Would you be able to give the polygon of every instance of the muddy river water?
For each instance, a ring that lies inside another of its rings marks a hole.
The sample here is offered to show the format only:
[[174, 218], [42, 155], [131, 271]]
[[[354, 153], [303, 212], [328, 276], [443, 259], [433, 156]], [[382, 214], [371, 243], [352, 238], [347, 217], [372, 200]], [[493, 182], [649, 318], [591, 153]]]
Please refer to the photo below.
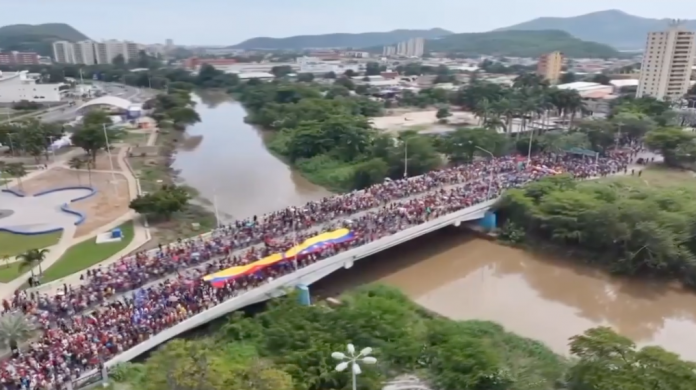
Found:
[[[642, 345], [656, 344], [696, 362], [696, 295], [665, 283], [630, 280], [611, 277], [599, 271], [566, 261], [507, 247], [476, 237], [459, 228], [447, 228], [360, 261], [353, 268], [339, 272], [318, 283], [313, 289], [323, 295], [331, 295], [360, 284], [377, 281], [400, 288], [416, 302], [433, 311], [454, 319], [480, 319], [498, 322], [513, 332], [542, 341], [559, 353], [567, 353], [568, 338], [593, 326], [608, 325]], [[190, 136], [203, 136], [197, 147], [178, 151], [174, 165], [184, 182], [200, 191], [201, 196], [211, 201], [215, 198], [219, 210], [228, 216], [241, 217], [262, 213], [326, 196], [328, 192], [308, 182], [267, 151], [263, 144], [262, 133], [243, 122], [245, 112], [239, 104], [220, 97], [198, 96], [197, 110], [203, 121], [188, 130]]]

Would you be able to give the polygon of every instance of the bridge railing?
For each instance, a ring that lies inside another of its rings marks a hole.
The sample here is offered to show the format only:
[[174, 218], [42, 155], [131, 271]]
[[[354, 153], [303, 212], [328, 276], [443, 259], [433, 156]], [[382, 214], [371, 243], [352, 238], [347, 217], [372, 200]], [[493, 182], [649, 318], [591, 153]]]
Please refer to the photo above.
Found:
[[[174, 337], [241, 308], [275, 297], [283, 295], [288, 287], [293, 287], [299, 284], [309, 285], [352, 262], [382, 251], [431, 232], [453, 224], [458, 221], [464, 221], [481, 218], [484, 214], [498, 199], [494, 199], [435, 219], [426, 223], [415, 226], [320, 261], [278, 278], [254, 289], [242, 292], [238, 295], [225, 301], [178, 324], [155, 335], [149, 339], [123, 352], [104, 364], [107, 368], [129, 361]], [[93, 370], [85, 374], [85, 376], [95, 375], [98, 370]]]

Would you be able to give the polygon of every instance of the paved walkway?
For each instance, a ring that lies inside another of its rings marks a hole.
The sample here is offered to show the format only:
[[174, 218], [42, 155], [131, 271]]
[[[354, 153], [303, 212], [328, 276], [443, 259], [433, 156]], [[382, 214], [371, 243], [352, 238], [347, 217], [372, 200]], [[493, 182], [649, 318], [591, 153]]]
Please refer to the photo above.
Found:
[[[101, 264], [109, 264], [138, 249], [150, 240], [151, 236], [148, 228], [143, 225], [134, 211], [129, 211], [115, 220], [94, 230], [88, 234], [78, 238], [74, 237], [76, 227], [70, 225], [64, 228], [60, 241], [55, 245], [49, 248], [49, 252], [41, 266], [44, 270], [55, 264], [70, 247], [90, 239], [94, 239], [99, 234], [112, 229], [130, 220], [134, 220], [134, 237], [129, 245]], [[138, 183], [127, 161], [128, 147], [121, 147], [117, 159], [119, 169], [118, 173], [123, 175], [127, 180], [131, 199], [137, 197], [140, 191]], [[66, 162], [71, 158], [83, 152], [78, 149], [59, 156], [56, 160], [48, 165], [48, 169], [33, 171], [22, 179], [27, 180], [47, 172], [52, 168], [60, 167], [69, 169]], [[29, 271], [8, 283], [0, 283], [0, 297], [5, 297], [14, 293], [14, 291], [26, 283], [32, 272]], [[65, 283], [78, 283], [80, 272], [41, 286], [35, 290], [50, 290]], [[8, 184], [12, 186], [18, 184], [18, 180], [13, 180]], [[38, 273], [38, 266], [33, 270]]]

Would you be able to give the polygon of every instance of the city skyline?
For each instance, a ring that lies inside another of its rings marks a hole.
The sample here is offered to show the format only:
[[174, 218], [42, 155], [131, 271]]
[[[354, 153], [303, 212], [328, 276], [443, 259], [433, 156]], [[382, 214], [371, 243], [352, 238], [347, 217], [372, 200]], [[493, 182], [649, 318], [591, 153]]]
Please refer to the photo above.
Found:
[[[425, 29], [438, 27], [458, 32], [477, 32], [488, 31], [544, 16], [568, 17], [610, 9], [618, 9], [633, 15], [652, 18], [669, 18], [696, 19], [696, 7], [687, 7], [681, 0], [665, 0], [659, 3], [612, 0], [605, 1], [591, 0], [579, 3], [558, 3], [545, 0], [500, 0], [495, 4], [463, 3], [452, 0], [433, 0], [427, 5], [434, 10], [445, 9], [436, 19], [423, 17], [421, 12], [413, 12], [407, 1], [383, 0], [372, 2], [361, 0], [350, 3], [327, 3], [314, 0], [300, 0], [290, 3], [273, 0], [262, 0], [244, 5], [216, 0], [208, 0], [205, 7], [190, 7], [190, 2], [171, 0], [166, 5], [126, 0], [116, 3], [101, 3], [98, 8], [92, 10], [86, 0], [65, 0], [58, 2], [43, 0], [30, 0], [37, 5], [32, 12], [26, 12], [26, 3], [11, 2], [3, 6], [3, 12], [0, 16], [0, 26], [16, 24], [63, 23], [70, 24], [94, 40], [111, 39], [128, 40], [144, 43], [164, 43], [168, 38], [181, 45], [233, 45], [250, 38], [263, 36], [280, 37], [346, 32], [354, 33], [400, 29]], [[255, 23], [263, 18], [266, 23]], [[235, 18], [242, 13], [244, 18]], [[334, 18], [339, 13], [342, 18]]]

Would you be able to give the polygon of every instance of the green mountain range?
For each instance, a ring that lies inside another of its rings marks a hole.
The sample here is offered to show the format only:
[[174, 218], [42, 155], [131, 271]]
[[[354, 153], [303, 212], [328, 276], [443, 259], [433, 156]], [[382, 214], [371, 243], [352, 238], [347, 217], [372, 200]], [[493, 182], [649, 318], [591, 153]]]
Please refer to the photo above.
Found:
[[[609, 45], [618, 49], [627, 50], [643, 49], [648, 32], [663, 30], [668, 26], [669, 19], [652, 19], [631, 15], [619, 10], [608, 10], [571, 17], [543, 17], [497, 30], [495, 31], [526, 30], [562, 30], [582, 40], [597, 42]], [[696, 31], [696, 20], [684, 20], [684, 27], [692, 31]]]
[[583, 41], [563, 31], [555, 30], [547, 30], [543, 31], [498, 31], [482, 33], [471, 33], [453, 34], [440, 39], [426, 41], [426, 51], [452, 53], [465, 56], [474, 55], [493, 55], [519, 57], [537, 57], [543, 54], [558, 50], [568, 57], [581, 58], [605, 58], [620, 57], [622, 54], [612, 47], [599, 43]]
[[275, 38], [261, 37], [249, 39], [229, 48], [250, 50], [255, 49], [298, 50], [312, 48], [363, 48], [373, 46], [379, 46], [390, 45], [413, 38], [421, 37], [428, 39], [441, 37], [453, 34], [452, 32], [438, 28], [434, 28], [429, 30], [397, 30], [386, 32], [374, 32], [354, 34], [344, 33], [296, 36], [284, 38]]
[[32, 51], [47, 56], [52, 56], [52, 43], [59, 40], [74, 41], [72, 42], [89, 39], [88, 37], [68, 24], [58, 23], [48, 23], [50, 24], [28, 25], [11, 25], [0, 27], [0, 50], [5, 51]]

